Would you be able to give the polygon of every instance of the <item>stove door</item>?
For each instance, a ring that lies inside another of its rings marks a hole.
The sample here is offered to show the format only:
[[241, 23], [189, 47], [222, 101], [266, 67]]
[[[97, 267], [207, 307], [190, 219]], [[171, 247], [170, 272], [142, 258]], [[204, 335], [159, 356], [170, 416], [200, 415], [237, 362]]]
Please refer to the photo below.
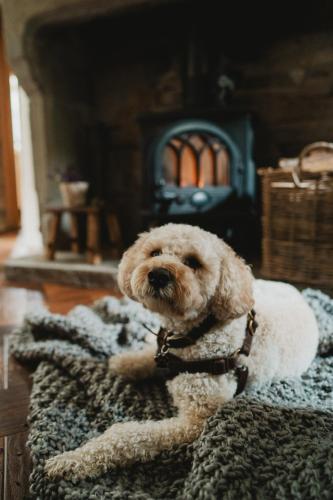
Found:
[[164, 131], [153, 144], [152, 159], [150, 167], [153, 171], [153, 187], [152, 191], [154, 212], [167, 213], [171, 215], [180, 214], [189, 214], [197, 212], [206, 212], [223, 202], [232, 195], [240, 196], [243, 183], [241, 157], [239, 150], [228, 134], [218, 127], [208, 122], [187, 120], [175, 124]]

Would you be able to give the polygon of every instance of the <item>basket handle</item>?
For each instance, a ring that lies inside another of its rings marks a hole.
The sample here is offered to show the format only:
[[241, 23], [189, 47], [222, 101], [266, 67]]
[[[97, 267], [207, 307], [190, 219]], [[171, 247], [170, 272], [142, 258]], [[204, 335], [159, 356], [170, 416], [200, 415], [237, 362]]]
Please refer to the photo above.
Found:
[[292, 172], [293, 181], [297, 187], [302, 187], [301, 177], [303, 165], [303, 161], [306, 156], [312, 151], [316, 150], [320, 150], [333, 151], [333, 143], [323, 141], [319, 141], [310, 144], [305, 147], [301, 152], [298, 159], [298, 163], [295, 166]]

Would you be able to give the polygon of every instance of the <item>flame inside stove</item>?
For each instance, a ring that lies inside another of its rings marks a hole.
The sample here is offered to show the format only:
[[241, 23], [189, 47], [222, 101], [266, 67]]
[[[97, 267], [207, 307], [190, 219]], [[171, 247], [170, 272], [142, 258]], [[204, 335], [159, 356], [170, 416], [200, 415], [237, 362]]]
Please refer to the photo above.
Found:
[[182, 153], [181, 164], [180, 187], [194, 187], [196, 184], [196, 160], [192, 150], [186, 145]]
[[163, 165], [164, 177], [166, 183], [184, 188], [185, 187], [194, 187], [203, 188], [207, 186], [224, 186], [230, 184], [230, 178], [229, 171], [230, 165], [228, 151], [218, 143], [210, 143], [204, 142], [200, 136], [194, 135], [184, 143], [178, 139], [173, 139], [165, 148]]

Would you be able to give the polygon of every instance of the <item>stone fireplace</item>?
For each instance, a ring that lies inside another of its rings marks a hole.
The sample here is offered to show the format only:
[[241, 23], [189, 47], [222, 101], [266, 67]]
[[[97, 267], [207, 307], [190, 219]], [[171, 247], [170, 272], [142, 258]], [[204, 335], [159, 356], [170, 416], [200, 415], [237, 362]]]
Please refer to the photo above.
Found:
[[250, 116], [255, 138], [254, 160], [257, 166], [272, 164], [281, 156], [295, 155], [307, 143], [316, 140], [332, 140], [331, 118], [333, 109], [333, 35], [330, 22], [333, 9], [327, 2], [320, 2], [314, 6], [303, 6], [302, 21], [297, 10], [290, 5], [287, 13], [282, 3], [271, 5], [266, 13], [256, 1], [249, 6], [239, 1], [222, 7], [218, 1], [116, 0], [51, 0], [42, 2], [5, 0], [3, 10], [7, 46], [10, 62], [22, 85], [30, 96], [36, 182], [41, 208], [59, 196], [54, 173], [65, 166], [74, 163], [91, 183], [90, 197], [105, 200], [113, 207], [119, 218], [127, 245], [142, 226], [145, 202], [145, 130], [153, 121], [168, 125], [179, 120], [208, 120], [222, 128], [236, 117]]

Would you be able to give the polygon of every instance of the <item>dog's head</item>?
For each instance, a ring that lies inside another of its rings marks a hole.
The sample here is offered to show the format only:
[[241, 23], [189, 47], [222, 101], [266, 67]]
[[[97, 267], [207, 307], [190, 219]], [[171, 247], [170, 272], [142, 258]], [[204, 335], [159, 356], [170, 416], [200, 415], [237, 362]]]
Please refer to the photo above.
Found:
[[124, 253], [119, 268], [118, 280], [121, 291], [131, 298], [141, 303], [151, 310], [168, 317], [180, 320], [193, 320], [204, 312], [213, 312], [217, 318], [224, 320], [238, 317], [249, 311], [253, 305], [252, 288], [252, 274], [241, 258], [224, 242], [216, 236], [197, 227], [180, 224], [167, 224], [140, 235], [136, 242]]

